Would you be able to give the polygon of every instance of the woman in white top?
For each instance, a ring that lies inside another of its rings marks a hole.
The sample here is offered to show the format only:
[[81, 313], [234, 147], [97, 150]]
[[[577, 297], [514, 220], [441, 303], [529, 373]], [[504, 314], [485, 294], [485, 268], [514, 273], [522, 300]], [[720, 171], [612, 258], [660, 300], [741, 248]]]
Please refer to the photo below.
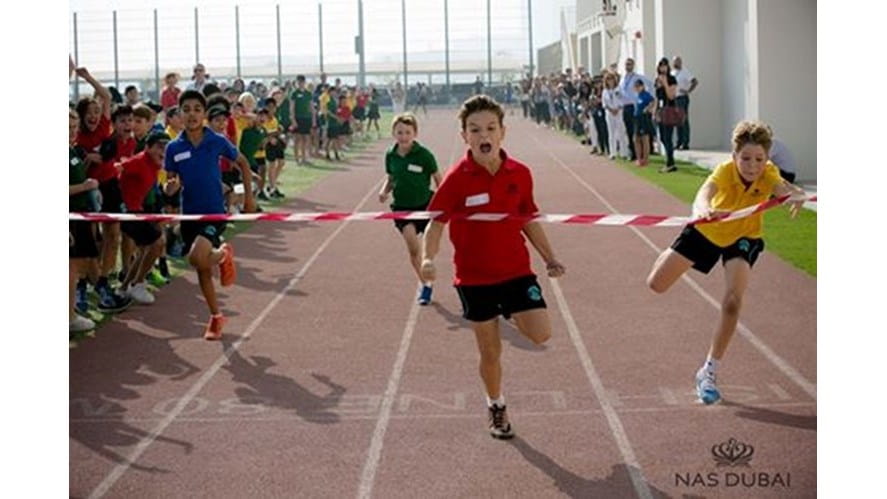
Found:
[[393, 89], [389, 88], [389, 93], [392, 99], [393, 113], [396, 115], [403, 113], [406, 107], [406, 94], [400, 81], [397, 81]]
[[609, 143], [610, 159], [614, 159], [617, 155], [623, 158], [629, 158], [629, 144], [626, 130], [622, 115], [623, 111], [622, 97], [622, 93], [617, 84], [617, 78], [615, 74], [611, 73], [607, 73], [604, 79], [605, 88], [603, 92], [603, 104], [606, 111], [605, 115], [609, 134]]

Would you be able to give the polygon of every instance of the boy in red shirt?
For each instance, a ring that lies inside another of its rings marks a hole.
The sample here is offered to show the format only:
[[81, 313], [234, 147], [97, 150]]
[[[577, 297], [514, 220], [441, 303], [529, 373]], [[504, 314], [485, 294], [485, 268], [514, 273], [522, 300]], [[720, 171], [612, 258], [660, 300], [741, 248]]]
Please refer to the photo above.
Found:
[[161, 95], [161, 105], [165, 111], [166, 110], [177, 105], [179, 96], [181, 91], [176, 85], [178, 81], [178, 75], [175, 73], [168, 73], [165, 77], [165, 87]]
[[450, 238], [454, 247], [455, 285], [463, 306], [463, 317], [472, 323], [480, 355], [480, 373], [487, 391], [489, 430], [494, 438], [507, 439], [515, 436], [506, 413], [505, 399], [501, 391], [501, 342], [497, 316], [512, 317], [519, 331], [536, 344], [544, 343], [551, 335], [551, 325], [536, 277], [532, 271], [524, 237], [528, 238], [545, 262], [549, 277], [560, 277], [566, 270], [557, 260], [540, 223], [511, 219], [499, 222], [467, 221], [462, 217], [478, 212], [506, 213], [513, 216], [530, 216], [538, 212], [533, 197], [532, 176], [527, 166], [509, 157], [500, 147], [505, 135], [503, 108], [487, 95], [477, 95], [463, 102], [459, 115], [462, 126], [461, 136], [470, 149], [461, 161], [450, 168], [429, 204], [428, 211], [440, 211], [444, 213], [433, 221], [425, 232], [421, 276], [426, 283], [434, 280], [436, 272], [433, 260], [437, 254], [444, 225], [452, 219]]
[[[145, 204], [151, 191], [155, 188], [158, 173], [163, 165], [166, 144], [170, 141], [170, 137], [164, 132], [153, 132], [147, 137], [145, 150], [120, 164], [119, 183], [126, 211], [130, 213], [142, 213], [146, 211]], [[140, 304], [152, 304], [155, 298], [147, 289], [145, 279], [158, 257], [163, 254], [165, 242], [162, 232], [155, 222], [121, 222], [121, 231], [134, 242], [137, 248], [129, 270], [122, 282], [122, 287], [130, 298]]]

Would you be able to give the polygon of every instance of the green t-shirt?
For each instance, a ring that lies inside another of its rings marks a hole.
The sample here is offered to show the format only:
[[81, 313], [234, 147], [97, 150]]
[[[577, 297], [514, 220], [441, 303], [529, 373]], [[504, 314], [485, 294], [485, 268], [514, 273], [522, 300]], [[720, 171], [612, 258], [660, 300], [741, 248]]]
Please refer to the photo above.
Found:
[[290, 98], [294, 104], [295, 118], [312, 118], [312, 101], [313, 95], [308, 89], [299, 89], [297, 88], [291, 93]]
[[281, 126], [286, 130], [287, 130], [292, 123], [289, 111], [289, 98], [284, 98], [281, 102], [277, 109], [276, 113], [276, 117]]
[[256, 154], [259, 150], [263, 141], [266, 137], [266, 132], [263, 127], [255, 126], [245, 128], [242, 133], [239, 148], [241, 152], [251, 164], [254, 164]]
[[[69, 186], [83, 183], [87, 178], [87, 167], [85, 162], [78, 149], [69, 147]], [[91, 211], [91, 203], [89, 191], [85, 191], [75, 195], [69, 196], [69, 212], [87, 212]]]
[[405, 208], [416, 208], [427, 204], [430, 200], [433, 193], [430, 188], [432, 174], [438, 172], [438, 166], [433, 153], [415, 140], [413, 146], [406, 156], [400, 156], [397, 152], [397, 147], [396, 143], [388, 150], [385, 157], [386, 173], [391, 177], [393, 185], [393, 194], [392, 207]]

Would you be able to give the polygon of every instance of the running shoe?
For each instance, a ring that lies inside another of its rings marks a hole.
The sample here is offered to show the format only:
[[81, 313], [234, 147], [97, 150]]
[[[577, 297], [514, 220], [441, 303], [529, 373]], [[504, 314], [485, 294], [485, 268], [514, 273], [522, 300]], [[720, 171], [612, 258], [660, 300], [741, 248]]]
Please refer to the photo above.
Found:
[[126, 295], [139, 304], [146, 305], [153, 304], [155, 300], [154, 296], [148, 291], [147, 286], [145, 282], [142, 282], [130, 285]]
[[668, 173], [677, 171], [677, 167], [674, 165], [666, 165], [668, 166], [664, 166], [658, 171], [661, 173]]
[[515, 435], [507, 416], [506, 407], [494, 404], [488, 408], [489, 414], [489, 430], [492, 437], [499, 439], [510, 439]]
[[157, 262], [156, 267], [159, 271], [161, 277], [168, 280], [171, 278], [171, 274], [170, 274], [167, 261], [165, 257], [160, 257]]
[[266, 194], [264, 191], [260, 191], [256, 197], [257, 197], [257, 199], [264, 201], [269, 201], [270, 199]]
[[715, 374], [708, 371], [704, 367], [699, 369], [696, 375], [696, 389], [699, 400], [706, 405], [710, 405], [718, 402], [721, 400], [721, 396], [716, 384]]
[[277, 188], [274, 188], [270, 195], [271, 197], [281, 199], [285, 197], [283, 193]]
[[74, 318], [70, 320], [69, 325], [69, 333], [79, 333], [89, 331], [95, 329], [95, 323], [91, 320], [85, 317], [75, 314]]
[[219, 263], [221, 286], [226, 287], [232, 285], [236, 278], [236, 270], [234, 262], [234, 255], [233, 248], [230, 243], [224, 243], [219, 249], [224, 253]]
[[106, 313], [115, 313], [120, 312], [128, 308], [132, 303], [132, 298], [125, 296], [121, 296], [116, 293], [107, 285], [96, 288], [96, 290], [99, 296], [98, 307], [99, 311]]
[[208, 341], [216, 341], [222, 339], [222, 329], [227, 320], [225, 317], [220, 314], [218, 315], [212, 315], [207, 325], [204, 335], [204, 339]]
[[428, 285], [423, 285], [420, 294], [417, 299], [418, 304], [423, 305], [427, 305], [431, 302], [432, 292], [432, 287]]

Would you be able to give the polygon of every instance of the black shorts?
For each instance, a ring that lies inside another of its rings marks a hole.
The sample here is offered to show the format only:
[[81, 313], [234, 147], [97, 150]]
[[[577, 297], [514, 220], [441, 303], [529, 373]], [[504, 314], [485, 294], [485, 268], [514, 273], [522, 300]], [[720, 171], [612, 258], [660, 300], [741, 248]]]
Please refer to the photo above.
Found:
[[686, 226], [670, 248], [693, 262], [693, 268], [705, 274], [709, 273], [720, 258], [725, 264], [729, 259], [740, 258], [746, 261], [752, 267], [765, 246], [763, 239], [742, 237], [731, 245], [723, 248], [715, 244], [708, 239], [694, 227]]
[[181, 235], [184, 245], [183, 252], [184, 256], [188, 254], [195, 239], [199, 236], [206, 238], [212, 243], [213, 248], [217, 248], [221, 246], [222, 242], [222, 236], [227, 226], [226, 222], [210, 222], [182, 221], [180, 227]]
[[265, 167], [265, 158], [253, 158], [249, 160], [250, 168], [254, 173], [259, 174]]
[[351, 135], [352, 133], [350, 123], [350, 121], [346, 121], [341, 124], [339, 131], [339, 135]]
[[358, 121], [363, 121], [366, 117], [365, 108], [361, 107], [355, 107], [353, 114], [354, 118]]
[[143, 247], [148, 246], [154, 243], [160, 238], [162, 234], [156, 223], [149, 222], [125, 221], [121, 223], [121, 231], [133, 240], [138, 247]]
[[99, 253], [94, 234], [93, 222], [83, 221], [69, 221], [69, 259], [76, 258], [97, 258]]
[[278, 138], [278, 141], [276, 145], [268, 144], [265, 149], [266, 153], [266, 159], [269, 161], [275, 161], [279, 159], [284, 159], [285, 143], [282, 139]]
[[233, 190], [234, 185], [242, 182], [242, 178], [241, 173], [239, 169], [233, 169], [226, 171], [222, 172], [222, 180], [223, 184], [228, 186]]
[[376, 120], [380, 119], [380, 113], [378, 109], [374, 110], [370, 110], [368, 113], [368, 119], [372, 120]]
[[167, 195], [164, 190], [162, 193], [162, 200], [163, 206], [169, 207], [173, 208], [177, 210], [181, 205], [181, 188], [178, 191], [171, 195]]
[[296, 117], [296, 133], [300, 135], [308, 135], [311, 133], [312, 123], [312, 117]]
[[651, 115], [648, 113], [642, 113], [641, 115], [635, 117], [635, 136], [639, 136], [648, 135], [652, 136], [655, 135], [655, 131]]
[[[423, 234], [430, 220], [429, 219], [411, 220], [405, 220], [403, 219], [399, 220], [395, 219], [394, 222], [395, 226], [399, 232], [403, 233], [404, 228], [408, 225], [413, 225], [417, 234]], [[391, 208], [392, 211], [425, 211], [429, 203], [424, 203], [426, 204], [416, 207], [407, 207], [392, 205]]]
[[100, 184], [99, 188], [102, 198], [102, 203], [101, 212], [106, 213], [122, 213], [123, 202], [122, 195], [117, 178], [113, 178]]
[[512, 314], [528, 310], [547, 307], [535, 275], [529, 275], [500, 283], [489, 285], [479, 285], [455, 286], [459, 295], [463, 309], [463, 317], [469, 321], [478, 322], [484, 322], [502, 314], [507, 320]]
[[781, 177], [788, 182], [793, 184], [795, 180], [797, 174], [790, 172], [785, 171], [781, 169], [779, 171]]

